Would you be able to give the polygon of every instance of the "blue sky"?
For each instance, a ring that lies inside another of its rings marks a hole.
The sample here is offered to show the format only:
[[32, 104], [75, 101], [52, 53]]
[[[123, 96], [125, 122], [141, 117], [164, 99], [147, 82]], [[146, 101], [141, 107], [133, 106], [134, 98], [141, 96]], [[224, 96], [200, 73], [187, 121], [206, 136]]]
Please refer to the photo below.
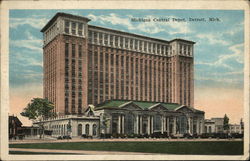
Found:
[[[243, 88], [243, 58], [244, 28], [244, 11], [236, 10], [152, 10], [10, 10], [10, 83], [11, 87], [21, 86], [30, 83], [42, 85], [42, 34], [40, 30], [56, 12], [60, 11], [85, 16], [93, 20], [89, 24], [107, 27], [148, 36], [169, 40], [176, 38], [184, 38], [196, 42], [194, 51], [195, 57], [195, 86], [219, 86]], [[153, 22], [143, 23], [130, 21], [130, 17], [141, 18], [187, 18], [204, 18], [217, 17], [221, 20], [218, 22], [164, 22]]]
[[[143, 35], [169, 40], [176, 38], [182, 38], [194, 41], [196, 42], [194, 49], [194, 66], [195, 70], [194, 74], [195, 86], [195, 108], [205, 111], [206, 118], [217, 117], [223, 117], [225, 113], [231, 118], [231, 122], [238, 123], [243, 114], [243, 91], [244, 29], [244, 12], [239, 10], [10, 10], [9, 27], [10, 41], [9, 45], [10, 51], [9, 56], [10, 64], [9, 62], [10, 79], [11, 113], [17, 114], [22, 121], [28, 123], [27, 119], [23, 118], [19, 114], [33, 97], [42, 97], [43, 64], [42, 47], [43, 46], [41, 29], [58, 11], [84, 16], [92, 19], [88, 24], [96, 25]], [[146, 22], [148, 23], [133, 22], [129, 19], [134, 18], [187, 18], [219, 18], [221, 21], [211, 22], [208, 21], [204, 22]]]

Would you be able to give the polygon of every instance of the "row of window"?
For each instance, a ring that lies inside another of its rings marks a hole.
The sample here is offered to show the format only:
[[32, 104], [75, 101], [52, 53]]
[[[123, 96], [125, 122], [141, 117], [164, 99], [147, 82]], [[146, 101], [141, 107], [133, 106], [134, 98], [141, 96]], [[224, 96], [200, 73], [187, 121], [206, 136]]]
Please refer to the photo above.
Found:
[[[82, 56], [82, 45], [75, 46], [77, 45], [75, 44], [73, 44], [65, 43], [65, 109], [66, 113], [74, 113], [79, 112], [77, 113], [82, 113], [82, 60], [80, 59]], [[71, 90], [71, 111], [69, 111], [69, 90]], [[76, 62], [75, 58], [74, 60], [76, 54], [78, 54], [78, 66], [77, 66]], [[75, 91], [78, 87], [78, 94], [77, 96]], [[78, 68], [77, 72], [78, 74], [76, 76], [76, 65]], [[76, 100], [78, 97], [78, 104], [76, 104], [75, 98]], [[71, 60], [71, 61], [71, 65], [69, 68], [69, 61]], [[71, 78], [71, 85], [69, 82], [69, 78]], [[76, 48], [78, 48], [78, 53], [76, 53]], [[70, 60], [69, 55], [70, 54], [71, 54], [71, 58]], [[71, 52], [69, 52], [69, 49], [71, 49]], [[76, 80], [78, 80], [78, 83], [76, 83]], [[77, 106], [77, 110], [76, 112], [76, 108]], [[71, 67], [71, 71], [70, 68], [70, 67]]]
[[[135, 100], [143, 100], [143, 96], [145, 93], [145, 97], [149, 96], [149, 100], [161, 101], [171, 101], [172, 98], [170, 90], [172, 85], [171, 86], [171, 82], [172, 67], [173, 63], [167, 63], [163, 61], [161, 62], [144, 59], [135, 58], [133, 57], [116, 55], [115, 53], [109, 53], [111, 54], [100, 52], [101, 53], [96, 52], [92, 53], [93, 50], [89, 50], [88, 70], [89, 86], [88, 94], [89, 98], [89, 102], [94, 104], [98, 103], [98, 97], [100, 97], [100, 102], [110, 97], [114, 98], [114, 94], [116, 97], [115, 98], [125, 99], [131, 94], [132, 99], [135, 95]], [[103, 97], [105, 92], [106, 98]], [[156, 82], [158, 82], [158, 86], [156, 86]], [[103, 65], [106, 64], [104, 69]], [[152, 75], [153, 73], [153, 77], [149, 77]], [[147, 92], [150, 95], [146, 95]], [[144, 99], [148, 101], [148, 98]], [[97, 65], [99, 62], [100, 66]], [[143, 73], [143, 68], [145, 69]], [[100, 92], [98, 95], [98, 91]], [[113, 73], [116, 72], [116, 74]], [[95, 103], [92, 102], [95, 101]]]
[[155, 43], [149, 41], [137, 39], [135, 38], [131, 38], [115, 35], [98, 32], [92, 31], [90, 30], [88, 33], [88, 37], [89, 43], [99, 44], [107, 46], [111, 46], [124, 49], [138, 51], [153, 54], [167, 56], [171, 56], [172, 54], [172, 49], [171, 45], [166, 45]]
[[56, 36], [58, 31], [57, 24], [58, 23], [54, 23], [44, 34], [44, 40], [45, 42], [49, 42], [51, 40]]
[[70, 34], [79, 36], [83, 36], [84, 34], [84, 27], [83, 23], [77, 22], [66, 20], [64, 22], [64, 31], [66, 34]]

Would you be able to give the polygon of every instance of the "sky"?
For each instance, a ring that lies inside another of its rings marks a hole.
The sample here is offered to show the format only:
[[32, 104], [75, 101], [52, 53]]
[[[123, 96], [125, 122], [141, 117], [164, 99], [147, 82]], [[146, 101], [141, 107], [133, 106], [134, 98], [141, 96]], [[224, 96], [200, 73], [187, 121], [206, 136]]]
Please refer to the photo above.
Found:
[[[43, 60], [42, 49], [43, 45], [41, 29], [57, 12], [64, 12], [87, 17], [91, 19], [90, 24], [124, 31], [152, 37], [168, 40], [179, 38], [190, 40], [196, 42], [194, 49], [194, 79], [195, 91], [194, 95], [195, 99], [194, 104], [195, 108], [205, 111], [205, 118], [218, 117], [222, 117], [226, 114], [228, 115], [231, 123], [239, 123], [243, 115], [243, 99], [244, 37], [244, 12], [241, 10], [130, 10], [126, 9], [122, 10], [115, 10], [110, 10], [10, 10], [9, 16], [9, 69], [10, 91], [10, 114], [17, 115], [24, 124], [29, 125], [31, 122], [19, 115], [33, 97], [43, 97]], [[153, 18], [170, 18], [170, 22], [132, 22], [130, 18], [149, 18], [153, 21]], [[205, 18], [206, 21], [189, 21], [189, 18]], [[185, 22], [174, 22], [171, 18], [176, 18], [185, 19]], [[220, 21], [209, 21], [209, 18], [218, 18]]]

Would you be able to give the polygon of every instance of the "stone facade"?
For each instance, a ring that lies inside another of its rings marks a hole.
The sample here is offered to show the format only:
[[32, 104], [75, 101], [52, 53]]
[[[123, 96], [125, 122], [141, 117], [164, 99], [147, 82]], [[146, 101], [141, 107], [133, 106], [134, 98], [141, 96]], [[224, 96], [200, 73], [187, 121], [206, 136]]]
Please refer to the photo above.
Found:
[[90, 25], [88, 23], [90, 19], [83, 17], [62, 13], [57, 13], [45, 26], [41, 31], [44, 35], [44, 96], [55, 104], [55, 112], [59, 115], [67, 115], [80, 114], [91, 104], [96, 105], [108, 100], [118, 99], [140, 101], [165, 102], [177, 103], [183, 105], [193, 106], [194, 102], [193, 69], [193, 48], [194, 42], [181, 39], [176, 39], [168, 41], [144, 36], [96, 26]]
[[222, 118], [213, 118], [209, 119], [206, 119], [205, 122], [205, 129], [206, 133], [222, 133], [224, 132], [223, 125], [224, 119]]
[[134, 134], [145, 135], [145, 134], [149, 135], [157, 133], [162, 134], [166, 134], [169, 136], [183, 136], [184, 134], [197, 135], [204, 133], [204, 112], [183, 105], [162, 103], [118, 100], [111, 101], [107, 101], [94, 107], [89, 106], [82, 116], [72, 115], [66, 115], [62, 117], [36, 122], [33, 124], [42, 124], [45, 130], [53, 130], [52, 136], [65, 136], [69, 135], [73, 137], [78, 137], [84, 135], [94, 137], [98, 137], [102, 134], [108, 134], [113, 135], [117, 134], [130, 135]]
[[160, 133], [167, 133], [168, 135], [172, 135], [195, 134], [200, 134], [204, 133], [204, 112], [186, 106], [175, 104], [157, 103], [153, 102], [131, 101], [118, 101], [109, 101], [106, 103], [98, 105], [95, 109], [95, 113], [99, 113], [101, 123], [107, 120], [108, 122], [105, 133], [114, 134], [114, 133], [121, 134], [142, 134], [140, 135], [148, 134], [148, 135], [159, 132]]
[[169, 41], [101, 27], [87, 24], [91, 20], [84, 17], [63, 13], [57, 13], [44, 27], [41, 31], [44, 36], [43, 56], [44, 60], [44, 97], [49, 99], [55, 106], [54, 112], [57, 114], [57, 118], [36, 122], [33, 124], [42, 124], [46, 130], [52, 130], [52, 136], [62, 136], [69, 135], [75, 137], [83, 135], [97, 137], [101, 134], [142, 134], [167, 133], [168, 135], [201, 134], [204, 132], [204, 112], [193, 108], [194, 100], [193, 47], [195, 42], [182, 39], [176, 39]]

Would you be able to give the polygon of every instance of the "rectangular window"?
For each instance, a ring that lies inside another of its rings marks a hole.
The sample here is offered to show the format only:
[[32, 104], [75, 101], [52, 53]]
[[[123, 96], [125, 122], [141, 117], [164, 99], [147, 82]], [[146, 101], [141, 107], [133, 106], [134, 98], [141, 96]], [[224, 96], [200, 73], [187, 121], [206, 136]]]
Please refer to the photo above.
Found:
[[148, 42], [144, 41], [144, 52], [148, 51], [147, 50], [147, 43]]
[[75, 55], [75, 44], [72, 44], [72, 56], [74, 59]]
[[102, 44], [103, 42], [103, 33], [99, 33], [99, 43]]
[[88, 34], [88, 40], [91, 44], [92, 40], [92, 31], [89, 31]]
[[82, 58], [82, 45], [80, 45], [79, 44], [78, 53], [79, 58]]
[[65, 22], [64, 25], [65, 26], [64, 31], [65, 33], [69, 34], [69, 28], [70, 24], [69, 21], [63, 21]]
[[112, 35], [110, 35], [110, 45], [113, 46], [113, 40], [114, 36]]
[[97, 43], [97, 34], [98, 33], [94, 32], [94, 42]]
[[123, 39], [125, 38], [121, 37], [120, 38], [120, 47], [123, 48]]
[[67, 43], [65, 43], [65, 57], [68, 57], [69, 55], [69, 44]]
[[83, 35], [83, 25], [84, 24], [80, 23], [78, 25], [78, 35], [81, 36]]
[[115, 36], [115, 45], [117, 48], [118, 44], [118, 36]]
[[76, 23], [74, 22], [72, 22], [72, 34], [75, 35], [76, 35]]
[[138, 40], [135, 40], [135, 50], [138, 50]]
[[133, 39], [129, 39], [130, 45], [130, 49], [134, 48], [133, 47]]
[[104, 34], [104, 44], [107, 45], [108, 45], [108, 34]]

